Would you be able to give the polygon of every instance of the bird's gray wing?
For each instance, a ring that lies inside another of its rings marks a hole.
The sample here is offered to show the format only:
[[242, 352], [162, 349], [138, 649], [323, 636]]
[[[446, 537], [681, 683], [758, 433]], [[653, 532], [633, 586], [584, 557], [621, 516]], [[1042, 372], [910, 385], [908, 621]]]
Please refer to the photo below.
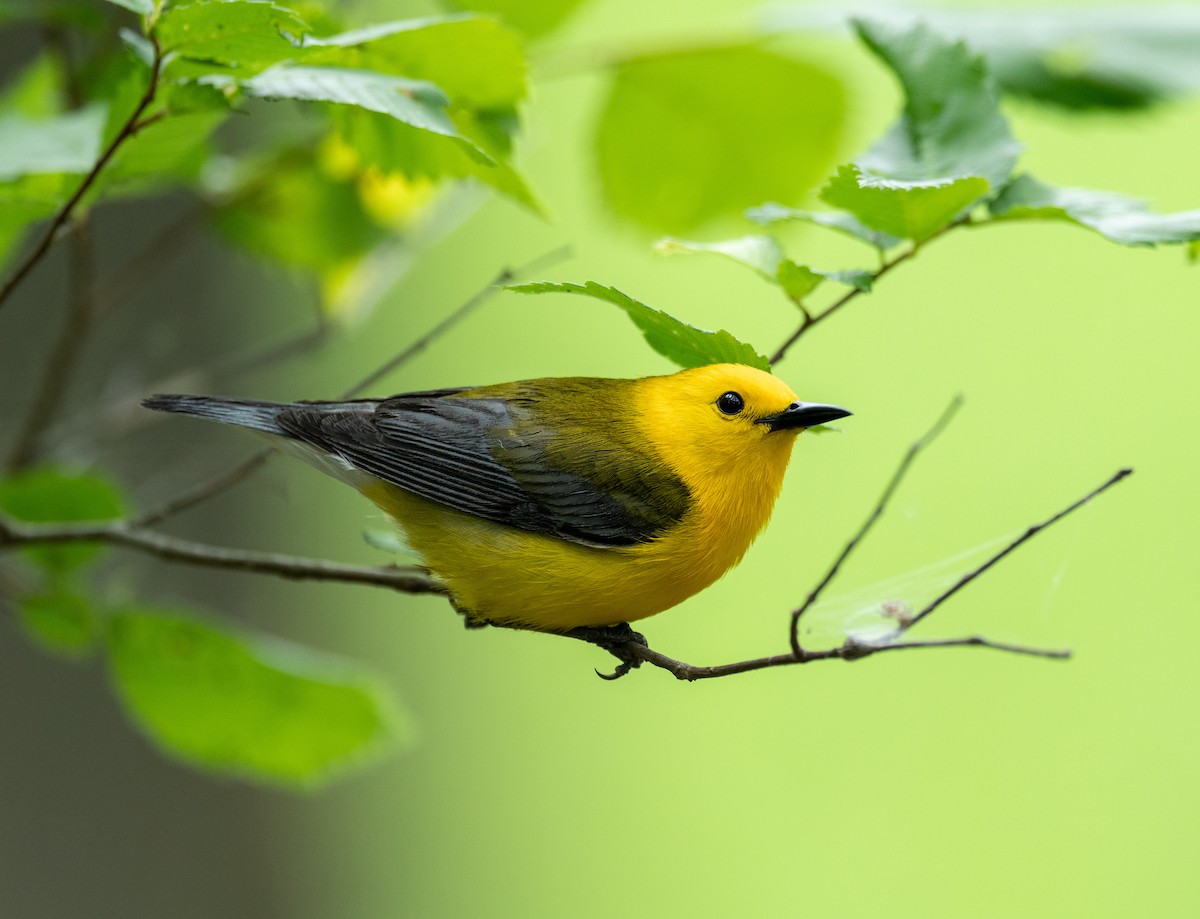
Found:
[[629, 546], [651, 540], [679, 522], [689, 505], [688, 488], [672, 473], [646, 457], [632, 459], [616, 445], [604, 441], [579, 448], [590, 455], [577, 457], [570, 470], [551, 458], [553, 433], [539, 429], [536, 413], [501, 398], [447, 398], [423, 393], [400, 396], [375, 404], [371, 410], [343, 410], [341, 406], [295, 405], [278, 415], [277, 422], [287, 434], [343, 458], [353, 466], [416, 495], [455, 510], [526, 531], [549, 534], [581, 544], [604, 547]]

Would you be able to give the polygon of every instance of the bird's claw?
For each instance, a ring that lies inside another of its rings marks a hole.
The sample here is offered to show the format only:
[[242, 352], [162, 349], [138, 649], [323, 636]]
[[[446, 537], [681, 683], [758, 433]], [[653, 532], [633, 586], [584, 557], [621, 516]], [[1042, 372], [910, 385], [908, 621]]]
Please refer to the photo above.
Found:
[[582, 627], [570, 630], [567, 635], [589, 642], [607, 651], [618, 659], [619, 663], [611, 673], [606, 674], [597, 669], [597, 676], [607, 681], [617, 680], [640, 666], [643, 660], [631, 651], [634, 646], [649, 647], [646, 639], [639, 633], [631, 629], [627, 622], [616, 625], [604, 627]]

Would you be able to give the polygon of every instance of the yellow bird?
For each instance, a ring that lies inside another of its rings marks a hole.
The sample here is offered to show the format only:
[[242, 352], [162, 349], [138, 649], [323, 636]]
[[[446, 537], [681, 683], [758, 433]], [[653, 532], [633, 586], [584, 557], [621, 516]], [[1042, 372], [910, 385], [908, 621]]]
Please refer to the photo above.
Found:
[[666, 610], [713, 583], [738, 562], [768, 521], [798, 432], [851, 414], [838, 406], [803, 402], [777, 377], [745, 365], [717, 364], [641, 379], [569, 378], [536, 379], [481, 387], [408, 393], [377, 401], [269, 403], [186, 395], [158, 395], [143, 403], [149, 408], [198, 416], [259, 431], [361, 492], [393, 518], [468, 621], [550, 631], [630, 623]]

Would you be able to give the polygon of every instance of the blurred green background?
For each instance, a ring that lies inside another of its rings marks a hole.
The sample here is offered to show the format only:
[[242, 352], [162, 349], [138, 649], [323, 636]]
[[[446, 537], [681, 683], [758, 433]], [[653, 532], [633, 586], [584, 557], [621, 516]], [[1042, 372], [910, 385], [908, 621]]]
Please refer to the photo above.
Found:
[[[959, 392], [966, 406], [944, 437], [922, 457], [888, 515], [813, 620], [831, 633], [857, 607], [838, 600], [854, 592], [919, 604], [984, 555], [978, 550], [1046, 516], [1126, 464], [1135, 477], [1021, 551], [921, 626], [922, 636], [973, 634], [1075, 650], [1066, 664], [964, 648], [879, 656], [855, 665], [820, 663], [689, 685], [648, 669], [610, 685], [591, 672], [609, 664], [595, 649], [542, 636], [464, 629], [443, 601], [355, 588], [268, 582], [232, 575], [220, 611], [286, 636], [370, 662], [387, 674], [416, 727], [412, 747], [308, 797], [209, 779], [156, 757], [100, 696], [95, 677], [37, 658], [5, 622], [3, 808], [0, 908], [8, 915], [486, 916], [741, 915], [792, 912], [823, 916], [1190, 916], [1200, 890], [1193, 870], [1200, 826], [1199, 745], [1187, 725], [1200, 697], [1193, 659], [1200, 632], [1193, 619], [1200, 440], [1191, 421], [1200, 393], [1196, 361], [1200, 277], [1176, 249], [1128, 249], [1064, 223], [994, 226], [945, 238], [802, 341], [777, 371], [803, 397], [853, 408], [841, 435], [801, 438], [773, 522], [741, 566], [709, 590], [643, 626], [654, 648], [693, 663], [717, 663], [784, 650], [787, 617], [868, 511], [903, 451]], [[241, 392], [261, 398], [323, 398], [338, 392], [464, 300], [499, 270], [569, 242], [576, 254], [548, 277], [610, 284], [703, 328], [724, 327], [768, 352], [792, 330], [796, 315], [775, 290], [726, 260], [654, 256], [649, 235], [619, 222], [600, 204], [591, 136], [606, 76], [591, 72], [535, 79], [519, 161], [552, 215], [546, 222], [506, 201], [486, 197], [426, 253], [357, 332], [288, 370], [246, 380]], [[502, 295], [383, 384], [389, 392], [545, 375], [642, 375], [670, 371], [614, 309], [584, 299]], [[1192, 99], [1138, 115], [1066, 115], [1006, 101], [1027, 169], [1050, 181], [1143, 195], [1162, 211], [1199, 207], [1200, 105]], [[297, 463], [280, 461], [202, 514], [209, 538], [343, 560], [379, 561], [361, 533], [386, 524], [362, 499]], [[676, 31], [719, 31], [751, 14], [750, 4], [704, 0], [680, 9], [625, 0], [591, 0], [553, 38], [555, 48], [593, 47]], [[843, 162], [880, 134], [898, 107], [896, 85], [858, 45], [825, 41], [819, 51], [852, 86]], [[812, 264], [836, 264], [851, 249], [813, 228], [786, 233], [790, 252]], [[196, 427], [187, 434], [214, 465], [247, 446], [235, 432]], [[159, 588], [172, 597], [216, 576], [165, 568]], [[228, 280], [269, 300], [280, 286], [236, 271]], [[751, 231], [733, 220], [704, 232], [712, 240]], [[209, 280], [213, 302], [246, 295]], [[239, 333], [287, 312], [281, 301]]]

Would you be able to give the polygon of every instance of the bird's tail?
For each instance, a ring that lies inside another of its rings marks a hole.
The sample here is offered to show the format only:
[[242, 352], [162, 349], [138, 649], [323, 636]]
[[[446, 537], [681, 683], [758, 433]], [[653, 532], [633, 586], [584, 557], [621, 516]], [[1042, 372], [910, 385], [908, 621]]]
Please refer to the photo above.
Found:
[[277, 419], [280, 413], [294, 407], [287, 404], [241, 400], [219, 397], [168, 394], [151, 396], [143, 401], [143, 407], [155, 410], [189, 415], [243, 427], [269, 434], [287, 436]]

